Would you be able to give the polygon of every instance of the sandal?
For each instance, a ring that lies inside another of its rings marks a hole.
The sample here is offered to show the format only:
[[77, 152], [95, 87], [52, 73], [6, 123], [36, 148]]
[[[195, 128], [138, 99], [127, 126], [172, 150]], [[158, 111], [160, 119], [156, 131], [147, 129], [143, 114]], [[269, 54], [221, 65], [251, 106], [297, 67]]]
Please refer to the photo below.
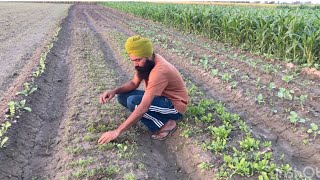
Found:
[[[159, 131], [151, 136], [151, 139], [156, 140], [162, 141], [165, 140], [170, 137], [173, 133], [174, 132], [177, 130], [177, 126], [176, 125], [173, 129], [169, 130], [163, 130]], [[161, 133], [167, 133], [167, 135], [163, 137], [159, 138], [156, 136]]]

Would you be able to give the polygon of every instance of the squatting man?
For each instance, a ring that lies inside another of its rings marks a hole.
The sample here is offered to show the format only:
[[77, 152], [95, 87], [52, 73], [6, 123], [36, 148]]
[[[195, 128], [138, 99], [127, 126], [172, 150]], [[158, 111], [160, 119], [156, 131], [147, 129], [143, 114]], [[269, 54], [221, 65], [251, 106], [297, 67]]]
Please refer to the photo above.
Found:
[[[128, 38], [125, 44], [125, 48], [135, 68], [136, 72], [132, 80], [113, 90], [104, 92], [100, 97], [100, 103], [104, 104], [104, 103], [108, 102], [117, 94], [118, 102], [132, 112], [128, 118], [115, 130], [106, 132], [102, 134], [98, 141], [99, 144], [107, 143], [117, 138], [122, 133], [138, 121], [141, 120], [143, 124], [147, 126], [152, 133], [151, 138], [155, 140], [166, 140], [177, 128], [176, 120], [181, 119], [183, 113], [185, 113], [189, 98], [185, 85], [182, 78], [176, 68], [160, 55], [153, 52], [153, 47], [151, 42], [149, 39], [138, 36], [133, 36]], [[145, 91], [137, 89], [142, 81], [144, 81], [145, 87]]]

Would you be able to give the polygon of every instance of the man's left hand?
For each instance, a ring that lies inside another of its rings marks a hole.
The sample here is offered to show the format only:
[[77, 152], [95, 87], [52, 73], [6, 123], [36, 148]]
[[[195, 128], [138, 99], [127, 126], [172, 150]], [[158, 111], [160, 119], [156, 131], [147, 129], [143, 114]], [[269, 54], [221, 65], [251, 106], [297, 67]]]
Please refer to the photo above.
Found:
[[98, 143], [101, 144], [108, 143], [113, 140], [117, 138], [119, 135], [117, 131], [115, 129], [114, 131], [110, 131], [103, 133], [101, 137], [99, 138]]

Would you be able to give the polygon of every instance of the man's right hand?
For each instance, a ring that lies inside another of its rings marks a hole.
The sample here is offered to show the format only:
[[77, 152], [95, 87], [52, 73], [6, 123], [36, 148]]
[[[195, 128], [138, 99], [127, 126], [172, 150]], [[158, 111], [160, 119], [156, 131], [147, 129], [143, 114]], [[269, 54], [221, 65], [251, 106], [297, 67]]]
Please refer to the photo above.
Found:
[[115, 95], [116, 94], [114, 90], [111, 91], [110, 91], [103, 93], [100, 97], [100, 103], [103, 104], [110, 101]]

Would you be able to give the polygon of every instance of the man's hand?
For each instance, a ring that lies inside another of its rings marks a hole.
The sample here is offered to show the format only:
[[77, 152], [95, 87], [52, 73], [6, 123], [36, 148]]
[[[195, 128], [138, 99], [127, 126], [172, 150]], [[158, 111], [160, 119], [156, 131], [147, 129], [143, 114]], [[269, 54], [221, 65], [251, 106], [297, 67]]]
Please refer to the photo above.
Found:
[[103, 104], [110, 101], [115, 95], [116, 94], [115, 91], [111, 90], [113, 91], [109, 91], [104, 93], [100, 96], [100, 103]]
[[115, 131], [110, 131], [103, 133], [101, 137], [99, 138], [98, 143], [101, 144], [108, 143], [113, 140], [117, 138], [119, 136], [119, 132], [118, 134], [117, 130], [113, 130]]

